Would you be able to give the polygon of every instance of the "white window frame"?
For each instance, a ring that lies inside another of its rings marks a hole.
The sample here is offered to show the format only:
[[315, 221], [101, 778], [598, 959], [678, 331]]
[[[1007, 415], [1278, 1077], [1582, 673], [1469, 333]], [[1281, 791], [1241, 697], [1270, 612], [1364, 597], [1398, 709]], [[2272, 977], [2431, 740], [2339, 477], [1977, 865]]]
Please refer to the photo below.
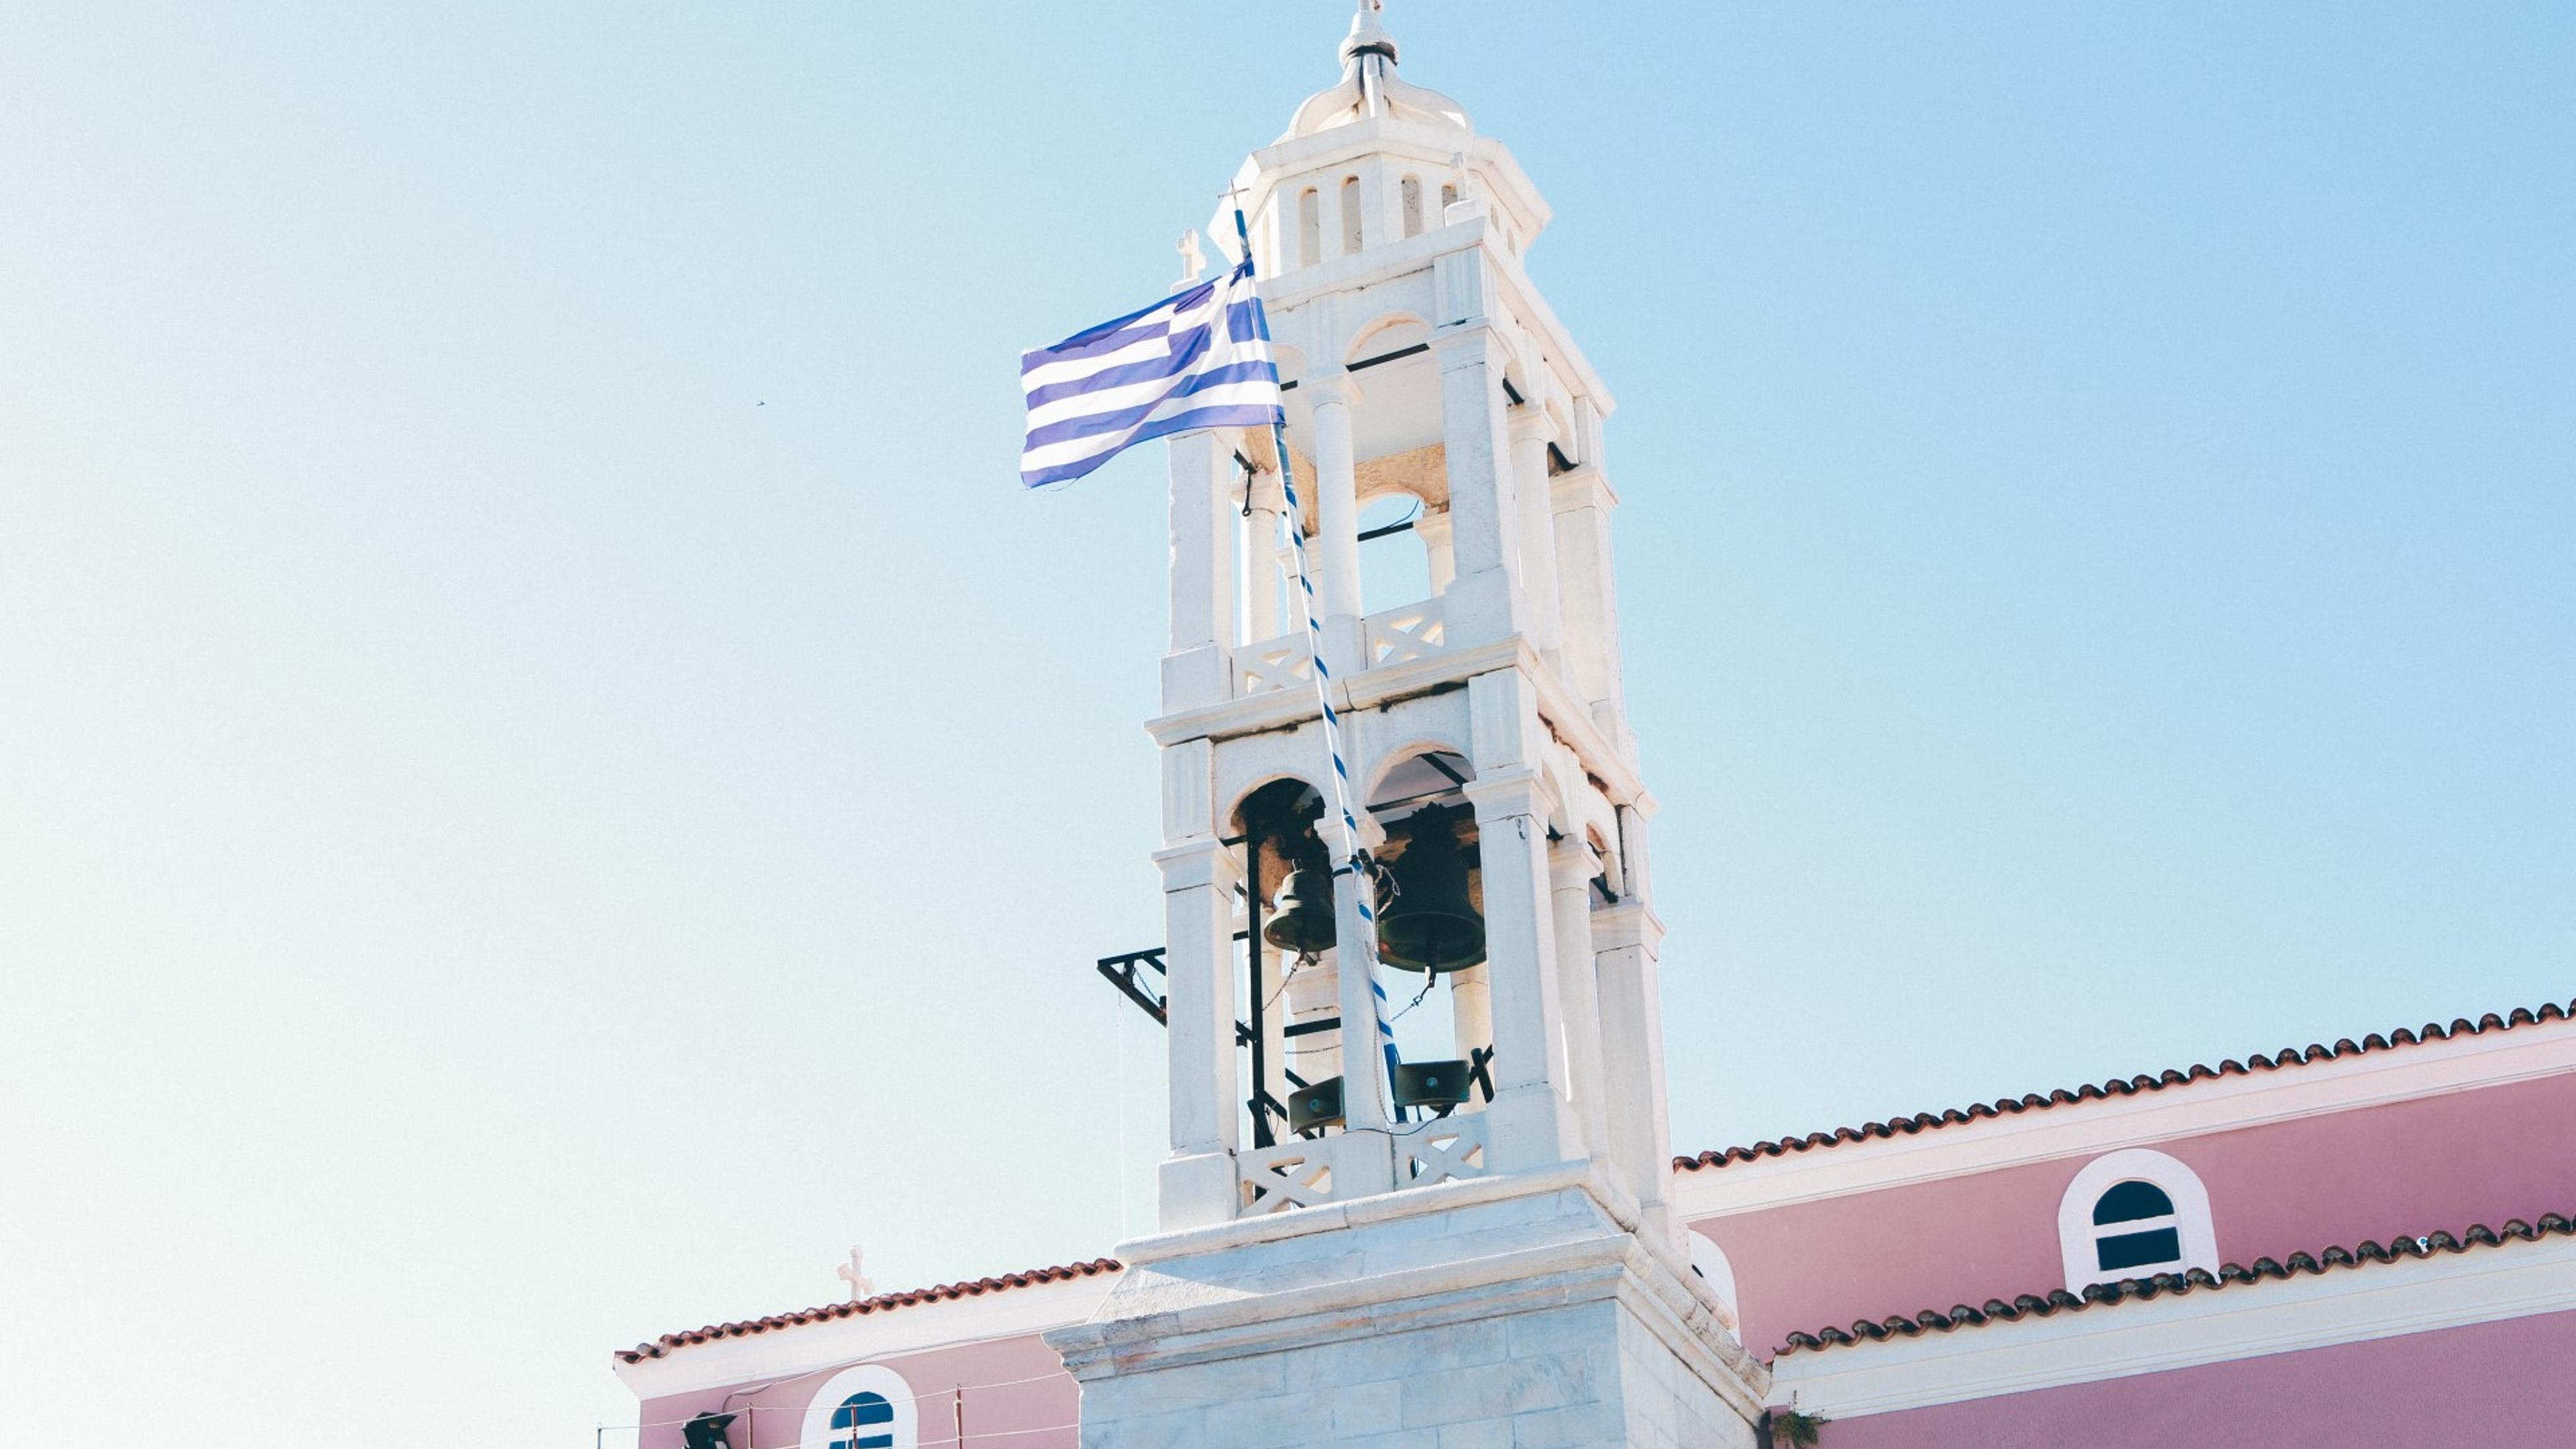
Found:
[[[2075, 1176], [2062, 1197], [2057, 1219], [2067, 1291], [2081, 1293], [2087, 1286], [2196, 1268], [2215, 1272], [2220, 1265], [2208, 1192], [2195, 1172], [2180, 1160], [2154, 1149], [2135, 1148], [2116, 1151], [2091, 1160]], [[2176, 1231], [2181, 1257], [2164, 1262], [2104, 1272], [2098, 1265], [2100, 1240], [2168, 1228]], [[2174, 1214], [2096, 1226], [2091, 1215], [2104, 1193], [2126, 1181], [2143, 1181], [2160, 1189], [2174, 1205]]]
[[843, 1369], [827, 1380], [809, 1402], [798, 1440], [799, 1449], [830, 1449], [834, 1442], [833, 1417], [845, 1400], [859, 1393], [875, 1393], [887, 1401], [894, 1414], [888, 1429], [895, 1449], [917, 1449], [918, 1433], [916, 1394], [908, 1382], [892, 1369], [872, 1364]]

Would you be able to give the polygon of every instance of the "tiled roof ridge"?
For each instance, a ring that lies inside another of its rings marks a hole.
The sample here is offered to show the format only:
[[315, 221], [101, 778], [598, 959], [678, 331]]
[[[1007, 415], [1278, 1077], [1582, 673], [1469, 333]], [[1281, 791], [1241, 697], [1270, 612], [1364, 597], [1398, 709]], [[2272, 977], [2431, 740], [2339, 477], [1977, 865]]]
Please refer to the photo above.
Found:
[[614, 1353], [619, 1361], [630, 1364], [664, 1356], [675, 1349], [720, 1339], [742, 1337], [815, 1322], [833, 1320], [930, 1303], [1120, 1271], [1123, 1266], [1116, 1258], [1103, 1258], [878, 1295], [863, 1299], [663, 1335], [655, 1341]]
[[2258, 1053], [2244, 1060], [2227, 1059], [2214, 1068], [2204, 1064], [2100, 1083], [1978, 1104], [1810, 1134], [1804, 1137], [1770, 1140], [1673, 1159], [1677, 1170], [1695, 1171], [1875, 1138], [1892, 1138], [1979, 1119], [2015, 1115], [2074, 1102], [2137, 1095], [2200, 1080], [2275, 1071], [2295, 1066], [2576, 1017], [2576, 1001], [2563, 1006], [2553, 1002], [2535, 1009], [2521, 1006], [2502, 1016], [2491, 1012], [2476, 1021], [2458, 1018], [2447, 1028], [2431, 1022], [2419, 1030], [2400, 1029], [2385, 1036], [2374, 1032], [2357, 1043], [2346, 1037], [2329, 1046], [2288, 1047], [2269, 1055]]
[[1947, 1311], [1926, 1310], [1913, 1316], [1854, 1322], [1849, 1329], [1831, 1328], [1790, 1334], [1775, 1356], [1959, 1329], [2082, 1310], [2093, 1306], [2145, 1300], [2238, 1284], [2322, 1274], [2328, 1271], [2498, 1246], [2506, 1242], [2576, 1235], [2576, 1219], [2550, 1212], [2532, 1223], [2515, 1217], [2496, 1229], [2478, 1223], [2457, 1234], [2399, 1235], [2384, 1246], [2368, 1239], [2351, 1248], [2330, 1247], [2315, 1253], [2294, 1253], [2285, 1260], [2261, 1257], [2251, 1265], [2225, 1264], [2214, 1273], [2198, 1268], [2089, 1286], [2080, 1294], [2057, 1288], [2046, 1295], [2022, 1294], [2009, 1302], [1991, 1298], [1981, 1308], [1959, 1303]]

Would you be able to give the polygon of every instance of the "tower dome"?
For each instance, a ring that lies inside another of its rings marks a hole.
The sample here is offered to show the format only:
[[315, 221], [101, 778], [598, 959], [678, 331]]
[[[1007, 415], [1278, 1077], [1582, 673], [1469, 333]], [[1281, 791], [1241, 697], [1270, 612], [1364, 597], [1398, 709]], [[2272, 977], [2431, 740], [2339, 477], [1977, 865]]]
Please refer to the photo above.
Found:
[[1393, 38], [1377, 22], [1382, 0], [1361, 0], [1349, 32], [1337, 49], [1342, 67], [1341, 81], [1301, 103], [1281, 141], [1308, 137], [1330, 129], [1381, 116], [1471, 130], [1471, 123], [1461, 104], [1439, 92], [1407, 83], [1396, 75], [1399, 51]]

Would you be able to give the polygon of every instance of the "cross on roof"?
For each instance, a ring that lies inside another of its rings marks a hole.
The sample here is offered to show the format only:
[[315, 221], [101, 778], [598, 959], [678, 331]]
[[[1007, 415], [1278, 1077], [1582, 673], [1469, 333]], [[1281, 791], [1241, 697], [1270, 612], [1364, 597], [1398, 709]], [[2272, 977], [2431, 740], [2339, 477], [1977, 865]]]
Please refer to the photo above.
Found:
[[873, 1282], [863, 1271], [863, 1248], [854, 1245], [849, 1252], [848, 1262], [835, 1270], [836, 1275], [849, 1285], [849, 1301], [855, 1303], [873, 1295], [876, 1291]]

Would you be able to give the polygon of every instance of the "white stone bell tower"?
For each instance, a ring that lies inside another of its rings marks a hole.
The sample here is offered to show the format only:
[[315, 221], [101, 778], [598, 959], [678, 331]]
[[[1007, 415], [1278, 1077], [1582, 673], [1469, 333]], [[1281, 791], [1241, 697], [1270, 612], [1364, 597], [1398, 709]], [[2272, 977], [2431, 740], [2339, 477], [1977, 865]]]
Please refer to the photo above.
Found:
[[[1726, 1308], [1690, 1267], [1673, 1214], [1646, 823], [1652, 812], [1623, 708], [1603, 432], [1611, 397], [1522, 268], [1550, 212], [1512, 157], [1448, 98], [1398, 79], [1396, 45], [1363, 0], [1331, 86], [1236, 176], [1289, 397], [1289, 447], [1303, 516], [1288, 518], [1271, 435], [1258, 429], [1191, 433], [1171, 443], [1171, 637], [1154, 736], [1161, 748], [1171, 1144], [1160, 1178], [1160, 1232], [1119, 1249], [1130, 1268], [1095, 1322], [1049, 1336], [1083, 1386], [1083, 1444], [1091, 1446], [1325, 1444], [1750, 1446], [1768, 1375], [1736, 1345]], [[1365, 858], [1357, 867], [1315, 821], [1331, 797], [1321, 723], [1285, 528], [1304, 530]], [[1447, 1020], [1446, 1051], [1391, 1075], [1377, 1022], [1417, 998]], [[1365, 890], [1382, 918], [1377, 982], [1354, 951]], [[1376, 568], [1429, 594], [1368, 612]], [[1410, 524], [1363, 531], [1362, 513], [1390, 498], [1413, 505]], [[1209, 232], [1232, 251], [1231, 199]]]

